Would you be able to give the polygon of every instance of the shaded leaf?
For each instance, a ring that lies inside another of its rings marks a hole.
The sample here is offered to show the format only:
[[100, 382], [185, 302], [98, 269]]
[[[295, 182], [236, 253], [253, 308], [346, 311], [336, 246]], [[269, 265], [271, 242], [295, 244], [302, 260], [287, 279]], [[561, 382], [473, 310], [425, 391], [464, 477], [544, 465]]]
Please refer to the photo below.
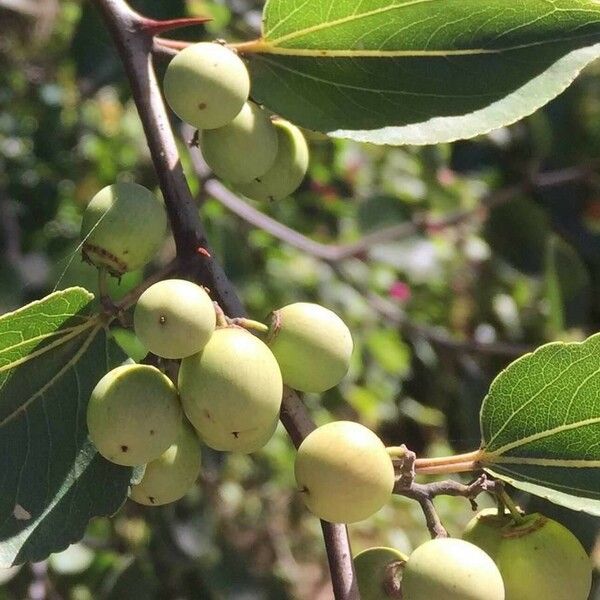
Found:
[[0, 318], [0, 566], [39, 560], [79, 539], [91, 516], [113, 514], [125, 500], [132, 470], [109, 463], [98, 454], [87, 438], [86, 407], [91, 391], [99, 379], [111, 368], [122, 362], [124, 356], [107, 337], [101, 321], [92, 311], [93, 295], [81, 288], [72, 288], [51, 295]]
[[383, 144], [429, 144], [471, 137], [517, 121], [538, 109], [565, 89], [582, 68], [598, 56], [600, 37], [600, 6], [596, 0], [527, 0], [514, 7], [501, 0], [354, 0], [268, 0], [264, 10], [262, 39], [239, 46], [249, 57], [255, 99], [302, 126], [361, 141]]
[[600, 515], [600, 333], [581, 343], [565, 343], [559, 342], [548, 344], [514, 362], [495, 379], [481, 408], [482, 454], [481, 463], [488, 471], [520, 488], [567, 507]]

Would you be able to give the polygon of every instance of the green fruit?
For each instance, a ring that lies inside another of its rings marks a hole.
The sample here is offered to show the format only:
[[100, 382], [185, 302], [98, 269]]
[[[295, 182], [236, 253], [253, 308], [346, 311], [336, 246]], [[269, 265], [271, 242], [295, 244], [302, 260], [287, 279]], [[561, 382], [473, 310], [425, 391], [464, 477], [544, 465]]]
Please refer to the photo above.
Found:
[[508, 513], [500, 515], [497, 508], [488, 508], [479, 512], [467, 525], [461, 538], [477, 546], [486, 552], [494, 560], [502, 538], [501, 528], [513, 522], [513, 517]]
[[230, 432], [215, 431], [213, 436], [212, 432], [203, 436], [203, 440], [205, 444], [213, 449], [221, 451], [232, 451], [237, 453], [246, 454], [256, 452], [265, 446], [273, 436], [276, 430], [279, 420], [279, 415], [276, 415], [271, 424], [264, 426], [258, 426], [251, 430], [245, 430], [238, 433], [236, 438], [232, 439]]
[[300, 445], [295, 462], [295, 478], [303, 499], [309, 510], [322, 519], [332, 522], [351, 523], [368, 518], [380, 509], [390, 500], [394, 482], [394, 468], [385, 447], [376, 434], [360, 424], [347, 421], [337, 421], [322, 426], [311, 432]]
[[143, 477], [140, 483], [131, 487], [130, 498], [138, 503], [151, 506], [155, 506], [174, 502], [183, 497], [194, 484], [200, 471], [200, 442], [192, 427], [186, 421], [181, 427], [177, 439], [160, 457], [147, 464]]
[[463, 540], [451, 538], [438, 538], [426, 542], [413, 551], [405, 566], [401, 586], [404, 600], [505, 600], [504, 587], [501, 575], [493, 560], [482, 550], [476, 546]]
[[90, 438], [102, 456], [116, 464], [130, 466], [145, 464], [159, 457], [176, 440], [181, 424], [181, 411], [174, 386], [168, 378], [156, 368], [148, 365], [128, 364], [113, 369], [100, 380], [92, 392], [87, 410], [87, 422]]
[[266, 112], [255, 104], [246, 103], [239, 114], [228, 124], [220, 128], [204, 131], [201, 137], [200, 146], [204, 159], [217, 176], [234, 184], [247, 183], [266, 173], [273, 164], [277, 153], [278, 143], [277, 131]]
[[[259, 339], [245, 330], [237, 327], [217, 329], [201, 352], [183, 359], [179, 373], [179, 389], [185, 413], [207, 445], [230, 451], [248, 451], [248, 445], [253, 446], [264, 438], [270, 431], [279, 412], [283, 390], [283, 385], [278, 365], [268, 347]], [[263, 445], [271, 438], [269, 434]]]
[[180, 51], [170, 62], [165, 74], [163, 87], [166, 100], [172, 109], [182, 120], [199, 129], [210, 129], [222, 127], [234, 119], [248, 98], [250, 87], [249, 74], [243, 61], [231, 50], [219, 44], [203, 42], [192, 45]]
[[139, 298], [134, 313], [134, 327], [136, 335], [148, 351], [165, 358], [174, 359], [183, 358], [199, 352], [207, 343], [215, 330], [216, 314], [212, 300], [203, 288], [189, 281], [177, 279], [171, 279], [158, 282], [147, 289]]
[[348, 370], [353, 347], [353, 341], [348, 327], [335, 313], [319, 305], [310, 303], [293, 303], [273, 312], [268, 343], [280, 366], [284, 382], [294, 389], [305, 392], [322, 392], [335, 386], [342, 380]]
[[305, 139], [300, 130], [294, 125], [282, 119], [273, 120], [278, 137], [278, 150], [273, 164], [268, 171], [251, 182], [236, 186], [237, 191], [252, 199], [262, 201], [269, 200], [273, 201], [282, 199], [291, 194], [297, 189], [307, 172], [309, 159], [309, 150]]
[[384, 547], [376, 547], [365, 550], [357, 555], [354, 559], [357, 581], [361, 600], [402, 600], [400, 587], [403, 569], [408, 557], [396, 549]]
[[502, 530], [502, 539], [495, 559], [505, 582], [506, 592], [506, 600], [528, 600], [532, 599], [563, 600], [587, 600], [590, 591], [592, 576], [592, 568], [590, 560], [577, 538], [566, 528], [554, 520], [549, 519], [538, 513], [525, 516], [522, 521], [505, 526]]
[[167, 228], [167, 219], [164, 203], [144, 187], [133, 183], [116, 183], [102, 189], [92, 198], [84, 212], [81, 229], [82, 251], [84, 259], [100, 268], [105, 268], [115, 276], [138, 269], [148, 263], [161, 246]]

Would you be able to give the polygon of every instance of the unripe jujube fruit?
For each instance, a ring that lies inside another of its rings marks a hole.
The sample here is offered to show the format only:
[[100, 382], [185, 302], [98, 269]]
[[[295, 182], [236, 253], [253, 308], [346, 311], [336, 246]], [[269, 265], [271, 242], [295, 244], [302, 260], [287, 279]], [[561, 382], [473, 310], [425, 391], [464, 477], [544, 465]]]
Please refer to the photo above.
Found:
[[206, 344], [215, 330], [216, 320], [216, 313], [211, 299], [203, 288], [187, 280], [171, 279], [158, 282], [147, 289], [139, 298], [134, 313], [134, 327], [136, 335], [148, 351], [165, 358], [174, 359], [183, 358], [199, 352]]
[[291, 194], [297, 189], [307, 172], [309, 160], [309, 150], [305, 139], [299, 128], [284, 119], [275, 119], [273, 123], [277, 131], [278, 139], [278, 150], [273, 164], [268, 171], [249, 183], [236, 185], [236, 189], [243, 194], [251, 199], [264, 201], [269, 200], [273, 201], [282, 199]]
[[477, 546], [486, 552], [494, 560], [502, 538], [502, 528], [508, 524], [513, 522], [513, 518], [509, 513], [499, 514], [497, 508], [486, 508], [478, 513], [467, 525], [461, 537], [465, 540]]
[[538, 513], [524, 516], [522, 521], [505, 526], [502, 531], [502, 538], [495, 559], [505, 583], [506, 593], [506, 600], [587, 600], [591, 588], [592, 568], [590, 560], [577, 538], [566, 528], [557, 522]]
[[203, 42], [192, 45], [182, 50], [172, 59], [167, 68], [163, 84], [165, 98], [172, 109], [182, 120], [199, 129], [210, 129], [222, 127], [234, 119], [248, 98], [250, 87], [249, 74], [242, 60], [231, 50], [219, 44]]
[[246, 330], [236, 327], [217, 329], [202, 351], [183, 360], [180, 367], [178, 385], [184, 410], [188, 418], [209, 446], [213, 444], [222, 450], [245, 451], [249, 442], [265, 436], [272, 430], [274, 421], [279, 413], [283, 389], [281, 374], [275, 358], [264, 343]]
[[232, 451], [243, 454], [247, 454], [255, 452], [264, 447], [270, 440], [276, 431], [279, 420], [279, 414], [277, 414], [273, 420], [270, 426], [261, 426], [251, 430], [246, 430], [240, 431], [233, 441], [231, 438], [231, 433], [227, 431], [224, 433], [220, 431], [205, 433], [202, 437], [203, 441], [210, 447], [215, 450], [224, 451]]
[[502, 578], [496, 564], [483, 550], [464, 540], [452, 538], [437, 538], [426, 542], [413, 551], [404, 568], [401, 587], [404, 600], [504, 600], [505, 596]]
[[174, 502], [183, 497], [194, 484], [200, 471], [200, 442], [195, 432], [189, 423], [183, 421], [176, 440], [160, 457], [147, 464], [143, 477], [139, 484], [132, 486], [130, 498], [138, 503], [151, 506], [155, 506]]
[[116, 368], [107, 373], [98, 383], [92, 392], [87, 411], [87, 422], [90, 438], [100, 453], [110, 461], [121, 465], [132, 466], [145, 464], [159, 457], [176, 440], [181, 424], [182, 416], [176, 390], [170, 379], [153, 366], [137, 364], [127, 364]]
[[204, 159], [217, 176], [234, 184], [247, 183], [267, 172], [274, 162], [277, 153], [278, 143], [277, 132], [267, 113], [258, 106], [252, 103], [246, 103], [235, 119], [223, 127], [204, 131], [200, 140], [200, 146]]
[[294, 389], [305, 392], [322, 392], [335, 386], [342, 380], [348, 370], [353, 347], [353, 343], [350, 331], [343, 321], [332, 311], [317, 304], [300, 302], [288, 305], [273, 312], [268, 343], [280, 366], [284, 382]]
[[163, 202], [147, 189], [134, 183], [117, 183], [101, 189], [91, 200], [84, 211], [81, 229], [82, 252], [85, 259], [99, 268], [105, 268], [115, 276], [138, 269], [148, 263], [161, 246], [167, 228], [167, 218]]
[[300, 445], [295, 462], [295, 478], [303, 500], [311, 512], [329, 522], [351, 523], [368, 518], [380, 509], [390, 500], [394, 482], [394, 468], [384, 445], [374, 432], [359, 424], [347, 421], [337, 421], [322, 426], [311, 432]]
[[354, 559], [357, 581], [361, 600], [402, 600], [401, 589], [402, 572], [408, 557], [394, 548], [382, 547], [374, 547], [360, 552]]

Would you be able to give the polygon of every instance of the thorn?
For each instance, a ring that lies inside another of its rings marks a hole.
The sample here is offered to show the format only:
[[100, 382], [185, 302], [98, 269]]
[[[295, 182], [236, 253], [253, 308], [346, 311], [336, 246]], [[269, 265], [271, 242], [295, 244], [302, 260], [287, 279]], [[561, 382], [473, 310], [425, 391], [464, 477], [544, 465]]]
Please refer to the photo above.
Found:
[[211, 255], [206, 248], [200, 246], [196, 249], [196, 253], [206, 257], [211, 259]]
[[154, 35], [158, 35], [167, 31], [190, 26], [198, 25], [202, 25], [212, 20], [210, 17], [190, 17], [185, 18], [166, 20], [162, 20], [146, 19], [142, 22], [141, 27], [145, 32]]

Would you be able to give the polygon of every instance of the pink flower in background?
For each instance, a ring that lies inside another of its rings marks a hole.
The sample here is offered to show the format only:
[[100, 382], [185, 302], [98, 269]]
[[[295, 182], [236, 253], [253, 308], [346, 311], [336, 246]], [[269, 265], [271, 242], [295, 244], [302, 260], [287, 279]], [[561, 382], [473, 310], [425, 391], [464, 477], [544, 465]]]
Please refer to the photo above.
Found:
[[404, 282], [400, 281], [396, 281], [391, 285], [389, 289], [389, 293], [390, 297], [401, 302], [405, 302], [409, 300], [411, 296], [411, 290], [408, 284]]

